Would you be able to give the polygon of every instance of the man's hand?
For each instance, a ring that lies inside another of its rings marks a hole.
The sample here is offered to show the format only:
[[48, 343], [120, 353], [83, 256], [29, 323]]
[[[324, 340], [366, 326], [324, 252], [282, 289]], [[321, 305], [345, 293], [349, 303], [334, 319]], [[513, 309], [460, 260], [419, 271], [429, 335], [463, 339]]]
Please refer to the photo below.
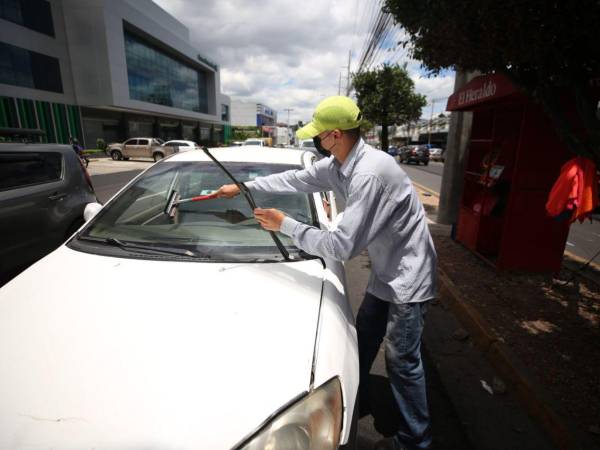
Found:
[[282, 223], [285, 217], [284, 213], [276, 209], [267, 209], [255, 208], [254, 213], [255, 217], [260, 224], [265, 230], [272, 231], [279, 231]]
[[234, 184], [227, 184], [229, 185], [224, 185], [219, 188], [216, 192], [217, 198], [226, 198], [230, 199], [233, 198], [239, 194], [240, 192], [239, 188]]

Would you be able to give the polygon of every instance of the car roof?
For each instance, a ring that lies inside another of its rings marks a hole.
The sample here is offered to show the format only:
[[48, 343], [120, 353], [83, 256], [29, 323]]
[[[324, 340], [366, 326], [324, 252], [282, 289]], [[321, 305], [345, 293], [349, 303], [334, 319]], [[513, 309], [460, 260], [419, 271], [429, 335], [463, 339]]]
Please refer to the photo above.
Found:
[[177, 139], [173, 140], [170, 140], [165, 142], [165, 143], [178, 142], [190, 143], [196, 145], [195, 142], [188, 140], [182, 140]]
[[69, 145], [59, 144], [22, 143], [14, 142], [7, 142], [5, 143], [0, 143], [0, 152], [4, 151], [5, 152], [23, 151], [24, 152], [73, 152], [73, 147]]
[[[307, 152], [299, 150], [284, 148], [274, 148], [254, 146], [248, 146], [242, 147], [235, 146], [233, 147], [228, 147], [209, 149], [212, 155], [218, 160], [222, 162], [255, 162], [277, 164], [285, 164], [302, 165], [302, 155]], [[196, 152], [188, 152], [178, 153], [167, 159], [163, 162], [204, 161], [210, 161], [210, 158], [201, 150]]]

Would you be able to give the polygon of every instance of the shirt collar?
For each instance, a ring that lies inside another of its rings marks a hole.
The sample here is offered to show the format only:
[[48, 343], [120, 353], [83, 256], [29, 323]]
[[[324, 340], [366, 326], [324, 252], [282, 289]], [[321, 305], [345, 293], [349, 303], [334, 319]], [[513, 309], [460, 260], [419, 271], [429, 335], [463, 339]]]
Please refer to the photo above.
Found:
[[358, 154], [362, 149], [364, 145], [364, 141], [360, 138], [359, 138], [349, 153], [345, 161], [339, 168], [340, 173], [346, 178], [350, 176], [357, 161]]

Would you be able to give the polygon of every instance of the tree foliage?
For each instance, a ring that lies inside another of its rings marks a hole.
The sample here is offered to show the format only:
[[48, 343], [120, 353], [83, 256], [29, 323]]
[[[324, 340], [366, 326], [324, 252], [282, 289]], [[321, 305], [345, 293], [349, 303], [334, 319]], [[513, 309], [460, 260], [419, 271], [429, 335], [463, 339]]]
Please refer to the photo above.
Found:
[[[403, 44], [411, 47], [413, 57], [421, 61], [434, 74], [445, 68], [457, 68], [485, 73], [504, 73], [517, 86], [540, 102], [554, 122], [557, 132], [573, 152], [593, 158], [600, 164], [600, 124], [591, 79], [600, 76], [600, 53], [596, 48], [600, 38], [600, 2], [593, 0], [563, 1], [557, 0], [427, 0], [385, 0], [385, 7], [404, 28], [410, 37]], [[574, 94], [579, 124], [570, 122], [559, 99], [561, 91]], [[583, 134], [575, 131], [582, 124], [585, 130]]]
[[422, 95], [415, 93], [414, 84], [404, 67], [385, 65], [383, 67], [369, 71], [361, 72], [353, 75], [352, 84], [356, 92], [358, 105], [366, 119], [382, 126], [382, 150], [388, 150], [388, 133], [387, 126], [395, 124], [400, 125], [418, 119], [421, 115], [422, 108], [426, 105], [426, 98]]

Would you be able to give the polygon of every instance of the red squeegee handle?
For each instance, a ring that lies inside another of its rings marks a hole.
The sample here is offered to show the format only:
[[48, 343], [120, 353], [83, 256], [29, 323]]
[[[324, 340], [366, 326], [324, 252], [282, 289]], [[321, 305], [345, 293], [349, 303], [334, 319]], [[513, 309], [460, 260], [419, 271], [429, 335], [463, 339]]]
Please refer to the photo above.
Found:
[[217, 198], [217, 194], [216, 193], [212, 193], [212, 194], [196, 196], [191, 198], [190, 201], [197, 201], [208, 200]]
[[185, 203], [192, 202], [207, 200], [218, 198], [216, 193], [212, 193], [212, 194], [196, 196], [191, 198], [183, 199], [176, 201], [175, 204]]

